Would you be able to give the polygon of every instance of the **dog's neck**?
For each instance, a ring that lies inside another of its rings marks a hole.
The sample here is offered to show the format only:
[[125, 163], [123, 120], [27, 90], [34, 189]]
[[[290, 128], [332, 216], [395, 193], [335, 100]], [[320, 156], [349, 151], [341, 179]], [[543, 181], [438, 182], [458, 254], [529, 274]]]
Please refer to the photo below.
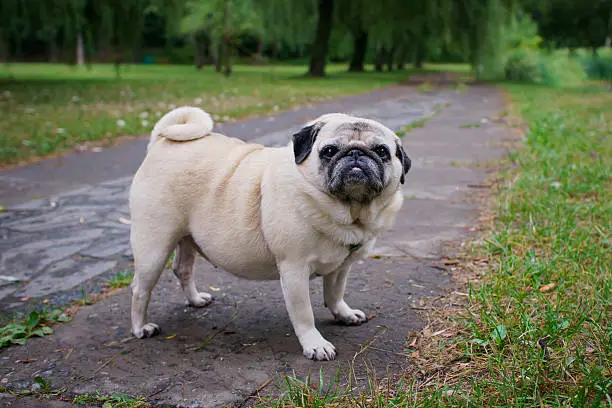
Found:
[[352, 205], [351, 205], [349, 210], [351, 218], [353, 221], [352, 223], [355, 225], [361, 225], [362, 209], [363, 206], [360, 204], [354, 204]]

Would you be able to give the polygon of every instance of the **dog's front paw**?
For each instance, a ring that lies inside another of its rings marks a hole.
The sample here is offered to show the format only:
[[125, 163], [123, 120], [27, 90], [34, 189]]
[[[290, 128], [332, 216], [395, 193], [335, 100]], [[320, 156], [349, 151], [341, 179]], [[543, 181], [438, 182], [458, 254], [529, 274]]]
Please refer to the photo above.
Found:
[[317, 361], [330, 361], [335, 359], [336, 355], [336, 350], [333, 344], [324, 339], [317, 330], [302, 337], [301, 342], [303, 349], [303, 353], [306, 358]]
[[351, 309], [344, 301], [335, 307], [330, 309], [336, 320], [337, 321], [343, 324], [350, 325], [359, 325], [367, 321], [366, 314], [362, 311], [358, 309]]
[[190, 306], [197, 307], [202, 307], [206, 306], [212, 302], [212, 297], [209, 293], [203, 292], [199, 292], [194, 295], [195, 296], [190, 296], [188, 299], [188, 303]]
[[156, 324], [152, 323], [146, 323], [142, 328], [138, 329], [133, 329], [133, 332], [134, 336], [140, 339], [152, 337], [160, 333], [161, 331], [160, 327]]

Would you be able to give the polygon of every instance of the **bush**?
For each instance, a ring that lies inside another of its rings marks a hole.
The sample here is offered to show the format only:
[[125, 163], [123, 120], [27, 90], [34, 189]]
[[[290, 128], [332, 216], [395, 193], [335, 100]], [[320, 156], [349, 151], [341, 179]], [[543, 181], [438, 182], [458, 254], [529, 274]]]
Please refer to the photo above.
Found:
[[583, 67], [578, 59], [560, 55], [550, 54], [547, 55], [541, 54], [540, 59], [540, 67], [542, 74], [542, 82], [547, 85], [555, 87], [560, 86], [569, 86], [578, 85], [587, 79], [587, 75]]
[[508, 52], [506, 58], [504, 70], [506, 79], [512, 81], [517, 81], [531, 83], [541, 83], [553, 87], [578, 85], [587, 78], [586, 72], [577, 58], [570, 58], [565, 54], [554, 53], [550, 54], [545, 54], [533, 50], [525, 49], [516, 49]]
[[511, 51], [510, 51], [506, 57], [506, 61], [504, 69], [506, 80], [534, 83], [538, 83], [542, 82], [542, 76], [538, 59], [538, 53], [532, 50], [524, 49], [516, 49]]
[[590, 79], [602, 80], [612, 84], [612, 55], [601, 55], [599, 56], [592, 56], [584, 60], [585, 69], [587, 74]]

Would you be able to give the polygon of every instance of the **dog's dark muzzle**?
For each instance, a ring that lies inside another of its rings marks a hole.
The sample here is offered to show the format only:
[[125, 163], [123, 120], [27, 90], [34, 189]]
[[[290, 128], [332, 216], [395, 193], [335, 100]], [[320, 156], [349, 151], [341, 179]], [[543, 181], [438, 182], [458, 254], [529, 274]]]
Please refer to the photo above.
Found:
[[381, 159], [374, 155], [359, 148], [353, 148], [338, 157], [329, 168], [329, 186], [332, 193], [344, 199], [356, 199], [360, 201], [370, 199], [381, 192], [383, 188], [383, 183], [384, 167]]

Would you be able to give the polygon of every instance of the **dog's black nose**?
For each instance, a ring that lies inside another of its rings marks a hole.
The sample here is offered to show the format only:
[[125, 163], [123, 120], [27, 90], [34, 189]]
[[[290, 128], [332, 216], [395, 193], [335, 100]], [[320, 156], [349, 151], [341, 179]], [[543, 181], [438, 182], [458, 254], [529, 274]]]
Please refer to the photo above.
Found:
[[360, 156], [366, 155], [365, 154], [362, 150], [358, 149], [354, 149], [350, 151], [349, 152], [347, 156], [353, 157], [356, 161]]

